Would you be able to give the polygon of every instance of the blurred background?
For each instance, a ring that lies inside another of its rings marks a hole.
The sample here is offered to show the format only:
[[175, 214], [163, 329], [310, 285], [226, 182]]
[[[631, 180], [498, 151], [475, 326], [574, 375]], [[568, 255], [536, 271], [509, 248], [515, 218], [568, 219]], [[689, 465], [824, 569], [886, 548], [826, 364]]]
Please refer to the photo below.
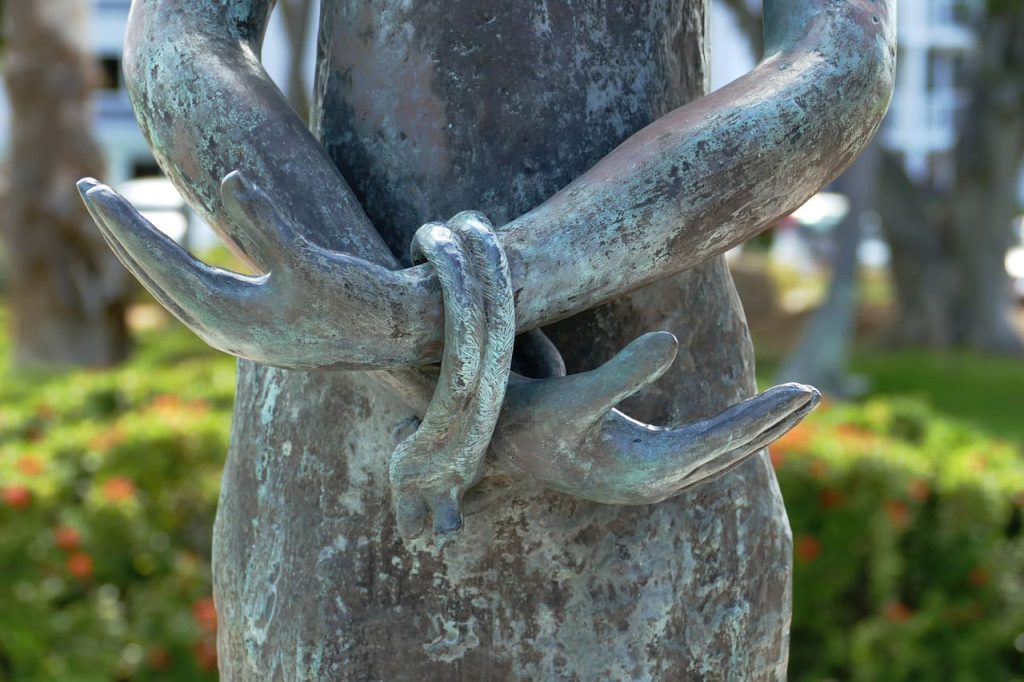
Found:
[[[869, 150], [844, 176], [776, 227], [728, 255], [757, 350], [759, 383], [799, 380], [821, 387], [828, 397], [814, 415], [770, 449], [794, 530], [795, 573], [790, 675], [795, 680], [1024, 680], [1024, 243], [1024, 0], [899, 0], [899, 75], [890, 114]], [[162, 176], [133, 118], [121, 73], [121, 50], [129, 0], [5, 0], [0, 58], [0, 157], [7, 159], [0, 183], [3, 240], [0, 265], [0, 457], [0, 680], [81, 680], [216, 679], [216, 612], [210, 593], [210, 537], [233, 402], [235, 361], [207, 348], [154, 304], [115, 261], [82, 208], [73, 181], [93, 175], [117, 187], [163, 230], [210, 262], [240, 268]], [[298, 111], [308, 115], [317, 9], [315, 0], [279, 0], [264, 48], [264, 64]], [[709, 18], [713, 89], [750, 70], [761, 50], [759, 3], [716, 0]]]

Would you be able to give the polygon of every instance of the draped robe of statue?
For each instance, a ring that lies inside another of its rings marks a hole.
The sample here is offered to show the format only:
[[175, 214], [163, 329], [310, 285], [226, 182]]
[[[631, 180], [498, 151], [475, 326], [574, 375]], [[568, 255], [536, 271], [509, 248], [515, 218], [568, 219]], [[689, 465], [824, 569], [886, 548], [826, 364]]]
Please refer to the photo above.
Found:
[[[215, 594], [220, 616], [221, 669], [226, 679], [702, 679], [765, 679], [785, 676], [790, 612], [791, 536], [780, 493], [766, 454], [756, 456], [728, 475], [659, 504], [633, 507], [597, 504], [538, 489], [516, 488], [467, 518], [462, 536], [438, 549], [429, 537], [406, 545], [395, 532], [388, 483], [388, 458], [412, 413], [366, 373], [278, 371], [242, 360], [233, 429], [215, 535]], [[474, 0], [375, 2], [323, 0], [313, 128], [394, 253], [408, 262], [409, 242], [419, 225], [474, 208], [501, 225], [545, 200], [655, 118], [703, 94], [708, 80], [706, 5], [694, 0], [503, 2]], [[627, 412], [645, 422], [674, 424], [712, 415], [755, 393], [753, 354], [744, 316], [725, 263], [719, 258], [548, 328], [571, 373], [595, 367], [645, 331], [664, 329], [677, 334], [681, 351], [671, 370], [652, 388], [627, 402]]]

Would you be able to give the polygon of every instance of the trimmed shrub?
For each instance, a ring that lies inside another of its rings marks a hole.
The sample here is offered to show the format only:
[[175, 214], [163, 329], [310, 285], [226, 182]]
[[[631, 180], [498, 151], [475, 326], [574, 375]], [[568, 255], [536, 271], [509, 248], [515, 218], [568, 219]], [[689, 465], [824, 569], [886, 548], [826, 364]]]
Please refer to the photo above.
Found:
[[1024, 467], [1019, 446], [991, 438], [940, 415], [919, 400], [892, 398], [829, 406], [771, 448], [795, 536], [794, 615], [791, 639], [791, 678], [797, 680], [1024, 680], [1024, 538], [1021, 521], [1024, 504]]

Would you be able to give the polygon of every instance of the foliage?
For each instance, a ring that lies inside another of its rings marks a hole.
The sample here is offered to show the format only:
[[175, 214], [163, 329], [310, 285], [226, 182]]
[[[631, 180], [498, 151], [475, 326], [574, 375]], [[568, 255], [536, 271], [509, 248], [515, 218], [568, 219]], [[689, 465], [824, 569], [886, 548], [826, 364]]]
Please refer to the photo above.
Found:
[[212, 679], [215, 666], [215, 621], [210, 582], [210, 535], [233, 398], [234, 364], [231, 358], [213, 354], [183, 330], [176, 328], [144, 335], [133, 362], [113, 371], [0, 376], [0, 675], [0, 680], [85, 680]]
[[861, 405], [837, 404], [828, 406], [771, 448], [795, 536], [794, 615], [791, 644], [791, 677], [796, 680], [1024, 680], [1024, 537], [1021, 532], [1024, 501], [1024, 466], [1019, 445], [991, 438], [953, 419], [942, 416], [922, 400], [909, 398], [874, 398]]
[[[175, 325], [142, 334], [138, 353], [129, 365], [107, 372], [19, 375], [0, 372], [0, 680], [199, 680], [215, 678], [215, 612], [210, 595], [209, 545], [221, 463], [227, 445], [235, 365]], [[892, 393], [921, 393], [946, 379], [951, 362], [961, 374], [956, 391], [938, 388], [934, 403], [898, 395], [874, 398], [862, 404], [830, 404], [772, 449], [794, 531], [795, 573], [791, 675], [794, 680], [1024, 680], [1024, 636], [1024, 540], [1021, 535], [1024, 476], [1020, 447], [1024, 434], [1005, 427], [1003, 416], [993, 408], [993, 425], [1013, 441], [1000, 440], [983, 431], [986, 397], [992, 402], [1008, 399], [1000, 386], [1018, 370], [1011, 362], [997, 372], [988, 361], [965, 355], [943, 361], [907, 358], [891, 363], [861, 354], [860, 368], [885, 374], [874, 379]], [[942, 413], [940, 409], [960, 410], [956, 392], [973, 397], [972, 423]]]

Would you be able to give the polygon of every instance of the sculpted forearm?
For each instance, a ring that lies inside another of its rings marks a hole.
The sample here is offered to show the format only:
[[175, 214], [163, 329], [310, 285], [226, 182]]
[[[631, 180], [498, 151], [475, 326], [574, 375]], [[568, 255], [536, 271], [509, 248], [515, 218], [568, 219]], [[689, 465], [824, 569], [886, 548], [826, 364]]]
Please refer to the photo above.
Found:
[[[563, 318], [720, 254], [766, 229], [796, 208], [842, 172], [856, 158], [874, 134], [888, 106], [894, 77], [894, 20], [891, 0], [840, 2], [766, 2], [769, 54], [753, 71], [724, 88], [672, 112], [636, 134], [543, 205], [506, 225], [502, 235], [519, 293], [517, 319], [522, 329]], [[786, 24], [772, 23], [781, 14]]]
[[[126, 74], [136, 111], [163, 167], [188, 200], [259, 271], [273, 275], [278, 263], [261, 251], [258, 241], [277, 241], [283, 225], [311, 245], [287, 282], [241, 319], [231, 293], [211, 304], [190, 294], [189, 288], [166, 278], [149, 283], [162, 292], [161, 300], [213, 346], [249, 359], [285, 367], [388, 368], [436, 362], [442, 354], [443, 320], [440, 288], [429, 265], [389, 273], [397, 265], [337, 170], [260, 66], [257, 54], [270, 2], [235, 2], [226, 9], [195, 11], [191, 3], [143, 0], [133, 10], [126, 54]], [[544, 204], [499, 229], [516, 293], [516, 326], [521, 332], [564, 318], [720, 254], [770, 226], [839, 174], [859, 153], [875, 131], [888, 104], [894, 77], [892, 0], [777, 0], [766, 3], [768, 56], [752, 72], [723, 89], [672, 112], [639, 132]], [[241, 223], [228, 214], [218, 188], [222, 177], [237, 169], [266, 194], [277, 213], [277, 224]], [[135, 257], [138, 270], [152, 270], [145, 252]]]

